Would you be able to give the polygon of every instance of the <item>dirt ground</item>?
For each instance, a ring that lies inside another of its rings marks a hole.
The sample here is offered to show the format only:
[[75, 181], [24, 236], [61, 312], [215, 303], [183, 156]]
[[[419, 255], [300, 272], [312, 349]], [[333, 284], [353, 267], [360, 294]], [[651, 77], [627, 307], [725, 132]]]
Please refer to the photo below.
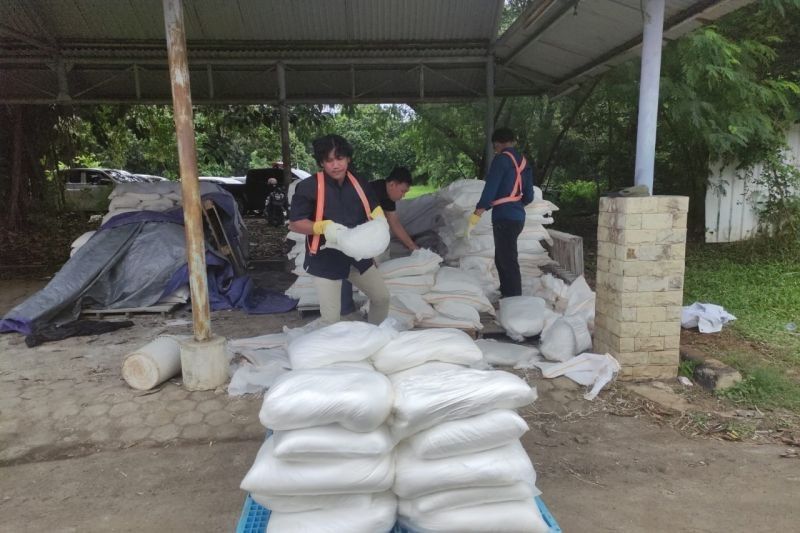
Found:
[[[233, 531], [245, 496], [238, 487], [262, 440], [264, 431], [258, 422], [259, 397], [229, 398], [224, 390], [189, 393], [175, 379], [151, 394], [131, 390], [120, 378], [123, 356], [161, 334], [188, 334], [187, 311], [168, 318], [134, 317], [135, 326], [102, 336], [69, 339], [29, 349], [16, 333], [0, 337], [0, 531]], [[709, 431], [709, 410], [719, 407], [702, 394], [681, 394], [676, 382], [646, 388], [686, 402], [673, 405], [685, 413], [671, 411], [668, 404], [644, 400], [624, 384], [613, 384], [591, 403], [582, 398], [583, 391], [567, 379], [544, 380], [533, 370], [524, 376], [538, 388], [540, 399], [523, 413], [532, 427], [522, 440], [534, 461], [543, 498], [565, 532], [712, 532], [797, 530], [800, 514], [796, 499], [800, 486], [800, 458], [776, 438], [747, 438], [741, 443], [722, 439], [729, 433]], [[213, 332], [231, 338], [265, 334], [306, 322], [295, 313], [251, 317], [238, 311], [213, 313]], [[46, 280], [0, 280], [0, 313], [4, 313], [46, 283]], [[261, 284], [282, 289], [293, 279], [278, 263], [257, 257], [253, 274]]]

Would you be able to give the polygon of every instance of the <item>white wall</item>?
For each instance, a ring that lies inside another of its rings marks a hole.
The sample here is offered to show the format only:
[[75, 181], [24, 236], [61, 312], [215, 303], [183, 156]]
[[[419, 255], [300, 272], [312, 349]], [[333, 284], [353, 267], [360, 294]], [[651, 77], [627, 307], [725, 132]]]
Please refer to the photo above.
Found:
[[[705, 239], [707, 243], [731, 242], [745, 240], [754, 236], [758, 230], [758, 204], [764, 197], [764, 187], [755, 183], [762, 170], [762, 165], [758, 164], [753, 167], [752, 176], [748, 179], [743, 171], [736, 170], [736, 165], [730, 165], [723, 168], [721, 162], [710, 165], [709, 184], [705, 200], [705, 224], [706, 228]], [[800, 124], [795, 124], [786, 135], [789, 148], [785, 159], [800, 168]]]

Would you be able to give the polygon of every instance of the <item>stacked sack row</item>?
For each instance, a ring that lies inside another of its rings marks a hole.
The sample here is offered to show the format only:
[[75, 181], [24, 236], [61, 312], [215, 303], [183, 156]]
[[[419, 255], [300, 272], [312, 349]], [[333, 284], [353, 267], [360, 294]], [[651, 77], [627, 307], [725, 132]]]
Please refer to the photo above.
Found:
[[484, 293], [479, 281], [472, 275], [456, 268], [439, 266], [444, 259], [430, 250], [420, 249], [414, 251], [410, 256], [382, 262], [378, 267], [384, 278], [391, 295], [390, 306], [390, 316], [399, 321], [403, 329], [410, 329], [414, 327], [435, 328], [482, 329], [480, 313], [494, 314], [494, 308]]
[[[480, 221], [468, 236], [467, 231], [468, 218], [474, 210], [483, 190], [484, 182], [480, 180], [458, 180], [437, 193], [448, 203], [444, 209], [444, 226], [438, 229], [441, 238], [448, 250], [446, 257], [448, 262], [456, 265], [479, 278], [486, 294], [494, 302], [498, 296], [499, 281], [494, 263], [494, 242], [491, 219], [491, 211], [484, 212]], [[544, 226], [553, 223], [552, 212], [557, 211], [557, 206], [542, 198], [542, 192], [538, 187], [534, 187], [534, 201], [526, 207], [526, 221], [518, 240], [518, 256], [523, 282], [541, 275], [540, 267], [554, 263], [540, 241], [552, 241]]]
[[[382, 262], [378, 267], [383, 276], [391, 296], [390, 305], [390, 315], [398, 321], [403, 329], [410, 329], [414, 327], [474, 329], [482, 328], [480, 313], [494, 313], [494, 308], [486, 296], [479, 280], [472, 274], [453, 267], [439, 267], [443, 260], [441, 256], [427, 249], [417, 249], [408, 256]], [[305, 236], [290, 232], [288, 238], [296, 243], [287, 255], [296, 262], [293, 272], [298, 278], [285, 294], [290, 297], [299, 300], [298, 307], [319, 306], [319, 301], [313, 278], [304, 271], [302, 267], [305, 256]], [[354, 288], [354, 299], [359, 305], [364, 304], [363, 311], [368, 312], [368, 304], [365, 297]]]
[[500, 299], [497, 320], [511, 338], [519, 342], [531, 337], [540, 336], [539, 348], [541, 355], [550, 360], [562, 362], [591, 349], [595, 310], [595, 295], [582, 276], [569, 285], [549, 274], [535, 279], [525, 295]]
[[514, 410], [534, 402], [537, 393], [520, 378], [505, 372], [468, 368], [482, 360], [481, 351], [465, 333], [451, 329], [401, 332], [362, 323], [338, 323], [289, 340], [288, 351], [294, 369], [277, 380], [265, 397], [259, 418], [263, 424], [275, 432], [267, 439], [241, 485], [258, 502], [272, 510], [268, 531], [330, 531], [369, 532], [390, 531], [396, 520], [412, 531], [472, 531], [545, 532], [549, 530], [536, 505], [535, 471], [519, 440], [528, 425]]
[[104, 224], [114, 216], [127, 212], [148, 210], [153, 211], [165, 211], [182, 204], [180, 183], [158, 182], [159, 183], [135, 184], [121, 184], [116, 186], [109, 196], [110, 201], [108, 213], [103, 218], [102, 223]]
[[288, 340], [288, 351], [292, 370], [278, 378], [265, 396], [259, 417], [262, 424], [273, 431], [260, 449], [253, 465], [241, 483], [241, 488], [250, 492], [254, 500], [272, 511], [268, 532], [325, 531], [371, 532], [389, 531], [395, 522], [397, 499], [391, 491], [395, 475], [394, 444], [387, 424], [394, 396], [391, 384], [387, 377], [375, 370], [367, 359], [389, 342], [393, 331], [360, 322], [341, 322]]

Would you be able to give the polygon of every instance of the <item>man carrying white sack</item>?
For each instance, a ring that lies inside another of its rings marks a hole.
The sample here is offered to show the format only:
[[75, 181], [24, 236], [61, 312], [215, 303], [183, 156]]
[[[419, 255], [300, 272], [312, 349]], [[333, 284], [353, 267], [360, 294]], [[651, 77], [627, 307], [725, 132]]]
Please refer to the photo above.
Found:
[[[307, 235], [305, 261], [303, 267], [313, 278], [318, 293], [322, 320], [331, 324], [340, 321], [342, 280], [348, 280], [366, 294], [370, 302], [368, 320], [374, 324], [380, 324], [388, 315], [390, 296], [382, 276], [378, 271], [372, 258], [355, 258], [332, 246], [337, 246], [338, 236], [349, 228], [355, 228], [374, 219], [385, 217], [372, 188], [366, 181], [353, 175], [349, 170], [353, 149], [346, 139], [337, 135], [329, 135], [316, 139], [313, 143], [314, 157], [322, 171], [298, 184], [291, 205], [289, 230]], [[386, 230], [388, 242], [388, 224]]]
[[517, 240], [525, 224], [525, 206], [533, 201], [533, 170], [527, 160], [516, 150], [514, 133], [509, 128], [499, 128], [492, 134], [492, 141], [495, 154], [486, 177], [484, 190], [474, 212], [469, 218], [468, 233], [477, 225], [483, 213], [487, 210], [492, 209], [492, 221], [495, 246], [495, 262], [500, 282], [500, 291], [504, 298], [521, 295], [521, 275], [518, 261]]

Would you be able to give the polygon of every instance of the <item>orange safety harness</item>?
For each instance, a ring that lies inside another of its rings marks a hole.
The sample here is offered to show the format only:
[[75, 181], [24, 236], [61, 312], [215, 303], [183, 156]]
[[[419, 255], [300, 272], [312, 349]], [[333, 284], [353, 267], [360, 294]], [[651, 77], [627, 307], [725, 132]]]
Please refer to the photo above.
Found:
[[[315, 222], [323, 220], [325, 201], [325, 181], [323, 172], [316, 173], [317, 187], [317, 194], [315, 218]], [[357, 179], [348, 171], [347, 177], [357, 193], [362, 203], [368, 220], [372, 219], [369, 202], [364, 192]], [[310, 255], [315, 255], [319, 249], [321, 235], [315, 233], [310, 240], [309, 251]]]
[[502, 152], [510, 158], [516, 171], [515, 183], [509, 196], [497, 199], [491, 202], [492, 207], [506, 203], [520, 201], [522, 198], [522, 171], [526, 168], [527, 164], [525, 157], [522, 157], [522, 161], [519, 165], [511, 152]]

